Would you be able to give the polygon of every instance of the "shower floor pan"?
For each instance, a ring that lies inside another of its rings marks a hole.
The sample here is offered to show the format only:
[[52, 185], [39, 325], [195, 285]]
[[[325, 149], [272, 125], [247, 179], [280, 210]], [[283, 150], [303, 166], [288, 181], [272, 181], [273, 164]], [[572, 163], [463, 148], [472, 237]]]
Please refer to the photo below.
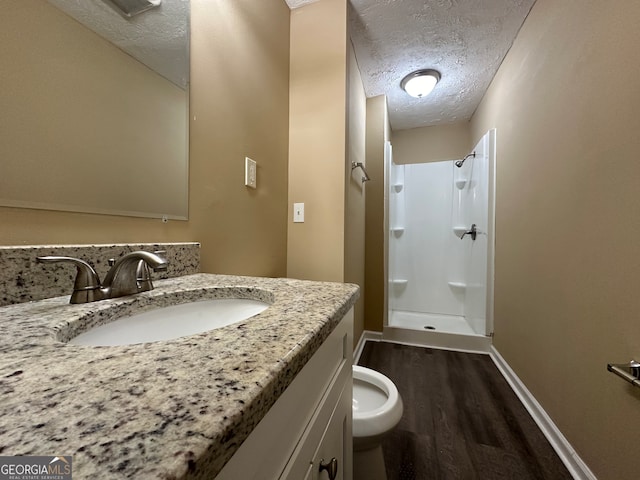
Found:
[[458, 316], [420, 313], [392, 310], [389, 316], [388, 326], [384, 326], [383, 339], [403, 343], [438, 348], [483, 353], [488, 353], [491, 345], [491, 338], [486, 336], [477, 334], [466, 321], [464, 317]]
[[399, 311], [391, 311], [391, 315], [389, 321], [389, 326], [421, 330], [431, 330], [440, 332], [461, 334], [468, 335], [477, 335], [466, 321], [464, 317], [451, 315], [442, 315], [426, 313]]

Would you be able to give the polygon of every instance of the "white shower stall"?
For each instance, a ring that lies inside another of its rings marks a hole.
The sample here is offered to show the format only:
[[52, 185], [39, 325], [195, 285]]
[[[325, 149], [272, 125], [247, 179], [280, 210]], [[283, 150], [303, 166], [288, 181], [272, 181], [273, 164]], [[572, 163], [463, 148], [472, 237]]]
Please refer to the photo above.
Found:
[[388, 311], [384, 337], [417, 343], [473, 350], [488, 350], [493, 326], [493, 284], [495, 177], [495, 130], [491, 130], [481, 139], [473, 150], [462, 162], [454, 160], [416, 164], [397, 164], [393, 161], [390, 144], [387, 149], [388, 255]]

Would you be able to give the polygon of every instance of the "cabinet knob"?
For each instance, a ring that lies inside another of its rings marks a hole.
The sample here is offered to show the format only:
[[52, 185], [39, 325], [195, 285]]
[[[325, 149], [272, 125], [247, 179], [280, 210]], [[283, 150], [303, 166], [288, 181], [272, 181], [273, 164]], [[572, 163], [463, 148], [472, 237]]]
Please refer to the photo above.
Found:
[[338, 461], [334, 456], [329, 462], [325, 464], [323, 459], [320, 460], [319, 470], [321, 473], [324, 469], [328, 472], [329, 480], [335, 480], [337, 476], [338, 470]]

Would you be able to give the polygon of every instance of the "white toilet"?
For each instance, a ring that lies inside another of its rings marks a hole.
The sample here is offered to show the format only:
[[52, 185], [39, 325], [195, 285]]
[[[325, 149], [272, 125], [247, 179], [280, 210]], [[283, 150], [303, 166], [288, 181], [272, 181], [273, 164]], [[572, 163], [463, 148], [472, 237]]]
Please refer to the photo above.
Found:
[[401, 418], [403, 411], [403, 406], [401, 398], [395, 385], [389, 378], [378, 372], [364, 367], [353, 365], [353, 443], [354, 453], [353, 464], [354, 480], [387, 480], [381, 443], [384, 436], [397, 425]]

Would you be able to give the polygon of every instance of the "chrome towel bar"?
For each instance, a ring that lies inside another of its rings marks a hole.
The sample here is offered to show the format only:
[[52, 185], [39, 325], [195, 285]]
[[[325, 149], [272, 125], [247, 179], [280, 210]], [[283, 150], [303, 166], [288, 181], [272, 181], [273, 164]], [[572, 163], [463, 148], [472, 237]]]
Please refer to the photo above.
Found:
[[632, 360], [626, 364], [607, 364], [607, 370], [613, 373], [622, 378], [630, 383], [635, 386], [640, 387], [640, 362], [634, 361], [636, 360]]
[[362, 169], [363, 175], [361, 180], [362, 182], [363, 183], [367, 181], [371, 180], [365, 169], [364, 163], [360, 162], [352, 162], [351, 167], [352, 171], [353, 170], [358, 167]]

